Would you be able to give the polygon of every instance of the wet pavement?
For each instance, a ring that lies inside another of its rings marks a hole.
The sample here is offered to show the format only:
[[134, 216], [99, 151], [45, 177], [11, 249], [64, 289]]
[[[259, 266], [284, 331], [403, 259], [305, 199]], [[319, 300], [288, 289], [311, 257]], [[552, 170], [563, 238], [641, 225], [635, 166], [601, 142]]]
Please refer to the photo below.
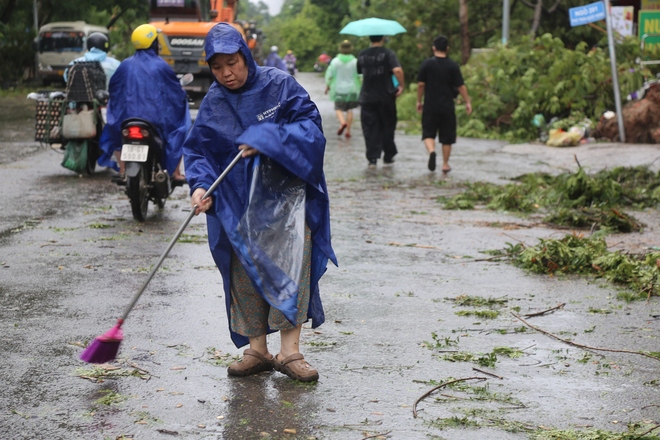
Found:
[[[591, 347], [658, 352], [659, 301], [625, 303], [616, 299], [617, 289], [593, 278], [532, 276], [506, 263], [489, 260], [484, 250], [504, 248], [508, 242], [534, 244], [537, 238], [559, 237], [568, 231], [551, 230], [534, 219], [483, 210], [445, 211], [435, 198], [459, 191], [458, 182], [469, 180], [500, 182], [526, 172], [576, 170], [576, 161], [594, 171], [610, 166], [651, 164], [657, 171], [660, 146], [593, 143], [565, 150], [533, 144], [508, 145], [497, 141], [459, 139], [452, 155], [450, 175], [427, 172], [425, 150], [418, 136], [396, 135], [399, 154], [393, 167], [368, 169], [358, 115], [350, 140], [335, 135], [338, 125], [321, 76], [309, 73], [298, 76], [321, 110], [328, 142], [325, 166], [331, 202], [333, 242], [340, 265], [329, 267], [320, 284], [327, 322], [317, 329], [304, 328], [301, 343], [306, 359], [321, 372], [318, 384], [300, 384], [276, 372], [240, 379], [226, 377], [226, 364], [242, 352], [229, 341], [221, 279], [207, 248], [204, 218], [195, 217], [158, 272], [124, 325], [125, 336], [118, 361], [99, 370], [77, 359], [87, 341], [112, 327], [188, 213], [188, 193], [178, 188], [161, 212], [151, 206], [146, 223], [133, 222], [128, 201], [104, 169], [89, 177], [78, 177], [60, 166], [61, 154], [20, 137], [30, 130], [0, 136], [1, 207], [0, 214], [0, 356], [0, 437], [10, 439], [263, 439], [362, 439], [366, 437], [396, 439], [528, 439], [534, 430], [595, 428], [622, 433], [628, 423], [660, 424], [659, 362], [639, 355], [578, 349], [527, 328], [510, 313], [534, 313], [566, 303], [565, 308], [527, 321], [543, 330]], [[660, 244], [658, 211], [650, 210], [633, 214], [648, 226], [640, 233], [608, 237], [612, 248], [636, 251]], [[460, 351], [485, 357], [497, 346], [519, 350], [520, 358], [498, 355], [494, 367], [444, 359]], [[455, 299], [462, 295], [487, 299], [500, 315], [491, 319], [465, 314], [489, 307], [460, 307]], [[463, 387], [439, 390], [417, 402], [417, 417], [412, 416], [416, 400], [445, 380], [485, 377], [460, 383]], [[275, 354], [280, 340], [273, 334], [268, 343]]]

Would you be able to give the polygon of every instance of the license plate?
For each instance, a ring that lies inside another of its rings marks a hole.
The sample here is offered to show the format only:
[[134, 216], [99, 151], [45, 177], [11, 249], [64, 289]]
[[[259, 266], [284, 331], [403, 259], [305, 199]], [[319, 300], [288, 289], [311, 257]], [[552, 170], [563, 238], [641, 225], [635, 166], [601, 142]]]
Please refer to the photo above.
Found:
[[149, 145], [143, 145], [123, 144], [121, 152], [121, 160], [123, 161], [142, 162], [146, 162], [148, 157]]

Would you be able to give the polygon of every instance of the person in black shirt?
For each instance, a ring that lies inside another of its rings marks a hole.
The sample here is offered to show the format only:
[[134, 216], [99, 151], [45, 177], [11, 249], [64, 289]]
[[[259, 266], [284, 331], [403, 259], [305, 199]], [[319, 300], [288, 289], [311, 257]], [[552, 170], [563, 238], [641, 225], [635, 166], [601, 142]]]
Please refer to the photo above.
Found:
[[382, 153], [385, 166], [393, 164], [397, 149], [394, 141], [394, 137], [397, 121], [396, 98], [404, 91], [404, 72], [394, 52], [384, 47], [384, 36], [370, 36], [371, 46], [359, 53], [357, 67], [358, 73], [363, 75], [363, 82], [359, 100], [361, 108], [361, 121], [366, 147], [366, 154], [370, 169], [375, 167]]
[[454, 99], [459, 93], [465, 103], [467, 115], [471, 115], [472, 110], [471, 101], [461, 73], [459, 65], [448, 57], [448, 39], [444, 36], [437, 36], [433, 43], [434, 56], [423, 61], [418, 76], [417, 105], [417, 111], [422, 113], [422, 139], [429, 154], [428, 167], [430, 171], [434, 171], [436, 167], [435, 139], [437, 135], [442, 148], [443, 160], [442, 172], [449, 172], [451, 169], [448, 163], [452, 146], [456, 141], [456, 120]]

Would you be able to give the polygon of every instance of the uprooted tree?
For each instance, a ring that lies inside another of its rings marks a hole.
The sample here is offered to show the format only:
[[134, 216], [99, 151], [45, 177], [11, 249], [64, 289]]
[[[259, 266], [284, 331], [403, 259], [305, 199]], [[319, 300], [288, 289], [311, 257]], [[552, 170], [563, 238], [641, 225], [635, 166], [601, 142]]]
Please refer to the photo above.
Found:
[[[660, 84], [653, 84], [646, 91], [643, 98], [639, 100], [629, 102], [622, 109], [622, 115], [626, 142], [631, 143], [660, 143]], [[602, 117], [594, 131], [594, 136], [598, 138], [604, 138], [614, 141], [620, 141], [620, 136], [617, 118], [612, 114], [608, 117]]]

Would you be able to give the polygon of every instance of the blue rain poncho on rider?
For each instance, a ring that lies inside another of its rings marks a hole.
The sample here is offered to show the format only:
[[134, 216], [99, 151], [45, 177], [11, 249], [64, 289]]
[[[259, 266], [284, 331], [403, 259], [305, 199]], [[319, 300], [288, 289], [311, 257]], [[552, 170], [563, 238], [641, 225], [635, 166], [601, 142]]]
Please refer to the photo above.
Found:
[[[304, 193], [304, 220], [311, 231], [312, 246], [310, 286], [310, 300], [307, 317], [312, 320], [312, 327], [318, 327], [325, 319], [319, 293], [318, 283], [325, 270], [329, 259], [337, 265], [330, 241], [329, 202], [323, 170], [325, 143], [320, 114], [308, 94], [293, 77], [280, 70], [258, 66], [240, 33], [230, 25], [222, 23], [213, 27], [206, 38], [205, 49], [207, 63], [215, 54], [232, 54], [240, 51], [248, 67], [248, 77], [241, 89], [231, 90], [215, 81], [202, 102], [193, 128], [184, 146], [184, 161], [191, 194], [198, 188], [208, 189], [239, 151], [238, 146], [244, 143], [256, 149], [262, 154], [241, 160], [228, 174], [213, 195], [213, 205], [207, 213], [208, 238], [212, 255], [222, 275], [228, 316], [230, 323], [230, 262], [233, 248], [259, 294], [291, 321], [297, 311], [297, 291], [288, 291], [275, 298], [265, 292], [270, 288], [265, 283], [283, 286], [290, 284], [283, 273], [277, 269], [277, 261], [268, 257], [254, 259], [255, 247], [267, 248], [271, 244], [254, 240], [253, 230], [239, 231], [247, 216], [252, 215], [251, 222], [266, 225], [277, 214], [269, 209], [257, 209], [248, 202], [264, 188], [255, 188], [252, 183], [260, 164], [271, 160], [286, 170], [286, 174], [301, 182]], [[233, 332], [230, 327], [232, 340], [238, 348], [248, 343], [248, 338]], [[286, 193], [280, 193], [278, 203], [287, 204]]]
[[134, 55], [122, 61], [112, 77], [109, 86], [110, 99], [107, 108], [107, 121], [100, 140], [100, 146], [103, 152], [98, 162], [102, 166], [111, 167], [118, 171], [117, 163], [113, 159], [113, 153], [122, 148], [121, 124], [126, 118], [137, 117], [150, 121], [156, 128], [164, 144], [164, 163], [160, 164], [165, 167], [171, 177], [178, 165], [182, 155], [182, 145], [191, 126], [190, 114], [186, 94], [171, 67], [158, 56], [154, 48], [136, 50]]

